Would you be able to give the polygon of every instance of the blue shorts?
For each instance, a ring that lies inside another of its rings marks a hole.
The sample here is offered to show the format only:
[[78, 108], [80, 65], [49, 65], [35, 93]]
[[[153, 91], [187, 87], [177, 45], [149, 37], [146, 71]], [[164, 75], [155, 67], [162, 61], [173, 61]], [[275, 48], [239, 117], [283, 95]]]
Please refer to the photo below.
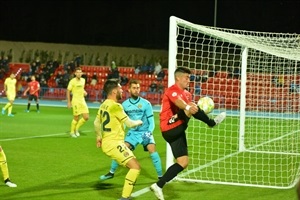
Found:
[[143, 145], [144, 151], [148, 151], [147, 149], [147, 145], [150, 144], [155, 144], [155, 141], [153, 136], [151, 132], [151, 135], [148, 131], [147, 135], [146, 132], [140, 132], [132, 131], [128, 131], [128, 132], [125, 137], [125, 142], [129, 143], [131, 146], [131, 150], [133, 151], [139, 144]]

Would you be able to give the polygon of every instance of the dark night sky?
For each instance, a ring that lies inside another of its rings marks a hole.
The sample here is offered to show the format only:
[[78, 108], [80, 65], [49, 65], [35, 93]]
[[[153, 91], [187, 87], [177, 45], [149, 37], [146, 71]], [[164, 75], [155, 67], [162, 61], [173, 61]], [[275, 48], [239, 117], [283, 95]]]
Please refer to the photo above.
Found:
[[[214, 4], [215, 0], [197, 0], [193, 1], [187, 0], [178, 1], [148, 0], [141, 0], [131, 1], [127, 0], [119, 1], [112, 0], [78, 1], [41, 1], [34, 3], [30, 1], [2, 0], [0, 3], [0, 40], [43, 42], [77, 44], [122, 46], [148, 48], [163, 49], [168, 49], [168, 39], [169, 17], [173, 15], [194, 23], [210, 26], [214, 26]], [[270, 32], [277, 32], [300, 33], [300, 0], [218, 0], [217, 23], [217, 27], [226, 28]]]

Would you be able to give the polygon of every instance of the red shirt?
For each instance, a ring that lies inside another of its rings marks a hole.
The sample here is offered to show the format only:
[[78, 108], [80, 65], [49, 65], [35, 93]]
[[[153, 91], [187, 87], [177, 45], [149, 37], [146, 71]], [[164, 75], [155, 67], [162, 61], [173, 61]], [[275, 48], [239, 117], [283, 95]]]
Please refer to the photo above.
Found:
[[181, 99], [187, 103], [191, 102], [192, 98], [192, 97], [191, 93], [186, 90], [183, 90], [180, 88], [175, 84], [166, 89], [162, 101], [162, 106], [160, 114], [160, 128], [162, 132], [167, 131], [176, 127], [183, 123], [182, 119], [175, 122], [176, 123], [169, 124], [169, 119], [174, 115], [178, 113], [179, 109], [175, 104], [176, 99]]
[[39, 91], [40, 85], [38, 81], [32, 81], [28, 83], [28, 87], [30, 88], [29, 90], [29, 94], [32, 95], [39, 96]]

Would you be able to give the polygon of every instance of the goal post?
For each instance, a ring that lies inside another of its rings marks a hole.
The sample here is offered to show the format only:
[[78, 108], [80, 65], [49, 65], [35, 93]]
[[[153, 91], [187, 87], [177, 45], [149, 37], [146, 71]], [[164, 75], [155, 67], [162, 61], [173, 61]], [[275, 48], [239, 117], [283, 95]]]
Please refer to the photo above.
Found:
[[[175, 181], [184, 181], [272, 188], [285, 189], [294, 187], [299, 179], [300, 171], [300, 67], [300, 34], [260, 32], [212, 27], [195, 24], [171, 15], [169, 30], [169, 85], [174, 84], [174, 72], [177, 66], [189, 67], [192, 72], [191, 80], [189, 89], [195, 102], [202, 96], [209, 96], [215, 101], [215, 109], [211, 115], [212, 118], [224, 110], [228, 115], [223, 123], [213, 128], [209, 128], [202, 122], [192, 119], [186, 132], [188, 141], [189, 157], [189, 167], [176, 177]], [[174, 161], [172, 153], [167, 144], [167, 154], [166, 167], [171, 166]]]

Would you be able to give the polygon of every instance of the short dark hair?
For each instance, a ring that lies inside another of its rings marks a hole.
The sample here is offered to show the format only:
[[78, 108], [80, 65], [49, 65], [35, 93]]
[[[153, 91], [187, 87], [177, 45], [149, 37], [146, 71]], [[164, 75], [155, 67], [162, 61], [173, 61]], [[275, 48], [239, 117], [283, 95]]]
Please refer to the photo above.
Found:
[[113, 89], [117, 88], [119, 85], [119, 81], [116, 79], [108, 79], [105, 83], [103, 89], [106, 94], [110, 94], [111, 93]]
[[130, 79], [129, 84], [131, 87], [131, 84], [140, 84], [140, 81], [136, 79]]
[[174, 73], [176, 74], [177, 73], [184, 73], [191, 74], [191, 70], [189, 68], [185, 67], [177, 67]]

